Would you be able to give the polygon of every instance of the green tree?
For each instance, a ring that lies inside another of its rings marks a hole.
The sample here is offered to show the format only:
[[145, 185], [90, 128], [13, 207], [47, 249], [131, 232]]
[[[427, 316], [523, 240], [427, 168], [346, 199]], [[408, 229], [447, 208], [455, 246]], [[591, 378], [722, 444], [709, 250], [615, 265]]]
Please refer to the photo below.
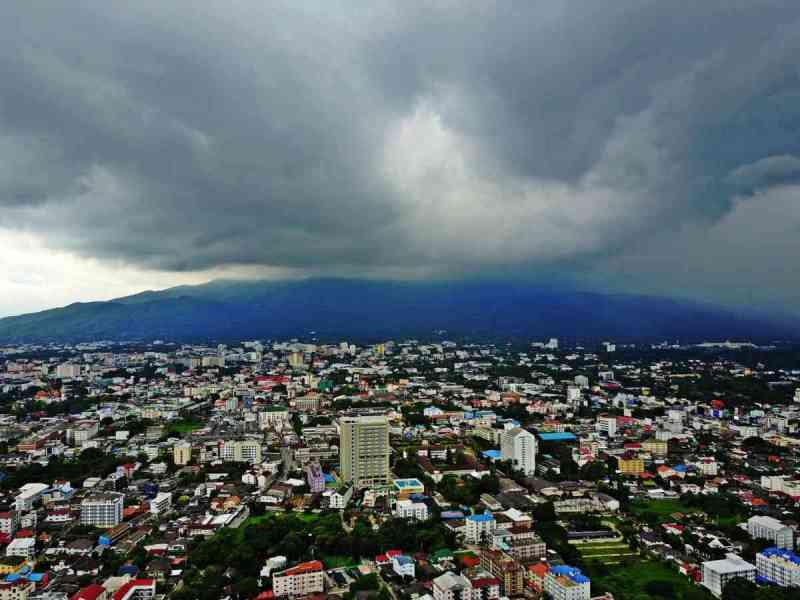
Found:
[[753, 600], [757, 590], [757, 586], [753, 582], [741, 577], [735, 577], [727, 582], [722, 592], [721, 600]]

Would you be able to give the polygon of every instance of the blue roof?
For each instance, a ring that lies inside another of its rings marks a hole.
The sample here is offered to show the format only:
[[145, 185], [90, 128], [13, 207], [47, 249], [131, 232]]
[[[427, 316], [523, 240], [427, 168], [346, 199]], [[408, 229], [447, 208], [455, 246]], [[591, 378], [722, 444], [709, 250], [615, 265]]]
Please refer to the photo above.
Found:
[[554, 432], [552, 433], [539, 433], [539, 438], [544, 441], [573, 441], [577, 439], [575, 435], [571, 433], [567, 432]]
[[681, 465], [676, 465], [673, 469], [674, 471], [679, 472], [684, 472], [688, 471], [688, 467], [686, 465], [680, 464]]
[[502, 458], [502, 454], [500, 450], [495, 449], [492, 449], [481, 452], [483, 456], [494, 460], [498, 460]]
[[399, 488], [416, 487], [423, 487], [422, 483], [419, 479], [413, 478], [408, 478], [404, 479], [398, 479], [394, 480], [394, 485]]
[[330, 474], [325, 473], [324, 476], [324, 480], [326, 483], [330, 483], [335, 481], [335, 478]]
[[394, 557], [394, 559], [398, 564], [402, 565], [413, 564], [413, 558], [412, 560], [409, 556], [401, 555], [400, 556]]
[[494, 520], [493, 514], [487, 512], [487, 513], [472, 515], [468, 515], [467, 519], [477, 522], [486, 522]]
[[556, 575], [565, 576], [567, 577], [576, 583], [581, 584], [586, 583], [590, 583], [590, 579], [583, 575], [579, 568], [566, 565], [558, 565], [550, 568], [550, 571]]
[[790, 550], [776, 547], [772, 547], [761, 551], [760, 554], [767, 558], [778, 557], [795, 564], [800, 565], [800, 556]]

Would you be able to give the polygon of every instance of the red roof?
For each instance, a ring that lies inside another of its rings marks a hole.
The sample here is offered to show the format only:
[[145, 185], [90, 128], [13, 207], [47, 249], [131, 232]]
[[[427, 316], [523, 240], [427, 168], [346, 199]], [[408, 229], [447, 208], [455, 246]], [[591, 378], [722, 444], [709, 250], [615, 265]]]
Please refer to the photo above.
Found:
[[154, 579], [133, 579], [122, 586], [113, 596], [113, 600], [122, 600], [128, 597], [129, 593], [135, 588], [144, 587], [154, 587]]
[[107, 591], [103, 586], [95, 583], [83, 588], [73, 595], [70, 600], [95, 600]]
[[299, 564], [278, 574], [281, 576], [293, 576], [323, 570], [323, 565], [321, 561], [316, 560]]
[[498, 585], [500, 584], [500, 580], [495, 578], [484, 577], [471, 580], [471, 584], [473, 588], [479, 588]]

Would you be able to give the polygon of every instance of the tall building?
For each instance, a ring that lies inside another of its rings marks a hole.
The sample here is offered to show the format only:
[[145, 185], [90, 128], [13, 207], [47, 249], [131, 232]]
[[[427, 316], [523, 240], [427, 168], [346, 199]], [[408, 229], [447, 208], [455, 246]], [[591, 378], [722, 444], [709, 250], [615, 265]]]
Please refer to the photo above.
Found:
[[747, 523], [747, 529], [749, 534], [754, 538], [761, 538], [766, 539], [773, 543], [776, 547], [794, 550], [794, 533], [793, 529], [787, 526], [780, 521], [771, 517], [765, 516], [752, 516]]
[[537, 443], [533, 434], [521, 428], [517, 427], [509, 430], [503, 433], [501, 439], [501, 452], [503, 460], [510, 460], [514, 469], [522, 471], [526, 475], [532, 475], [535, 471], [535, 458], [537, 450]]
[[307, 482], [311, 493], [318, 493], [325, 490], [325, 478], [321, 467], [319, 463], [313, 462], [306, 467]]
[[120, 493], [109, 492], [91, 494], [82, 500], [81, 507], [81, 524], [104, 528], [109, 528], [118, 525], [122, 520], [124, 499], [124, 495]]
[[742, 558], [734, 554], [728, 554], [726, 558], [721, 560], [709, 561], [702, 563], [702, 585], [708, 589], [717, 597], [721, 597], [725, 585], [733, 578], [740, 577], [754, 582], [757, 570], [756, 566], [743, 560]]
[[390, 453], [388, 418], [381, 416], [358, 416], [340, 418], [340, 464], [341, 474], [344, 481], [353, 483], [355, 487], [362, 488], [390, 484], [390, 468], [389, 461]]
[[796, 587], [800, 588], [800, 556], [789, 550], [775, 547], [763, 550], [756, 555], [757, 577], [762, 578], [771, 584], [783, 587]]
[[488, 545], [491, 540], [492, 534], [496, 527], [496, 521], [491, 513], [488, 512], [481, 514], [470, 515], [466, 517], [466, 526], [465, 539], [468, 543], [475, 544], [481, 544]]
[[191, 461], [192, 447], [190, 443], [183, 441], [175, 444], [173, 448], [173, 456], [174, 464], [180, 466], [186, 465]]

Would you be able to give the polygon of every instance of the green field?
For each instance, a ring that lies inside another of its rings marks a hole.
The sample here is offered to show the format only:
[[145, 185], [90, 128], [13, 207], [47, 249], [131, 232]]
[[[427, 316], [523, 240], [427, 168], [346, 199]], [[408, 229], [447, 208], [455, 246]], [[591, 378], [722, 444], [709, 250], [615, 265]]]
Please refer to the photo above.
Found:
[[688, 506], [679, 500], [663, 499], [654, 499], [643, 502], [637, 502], [631, 505], [630, 509], [636, 516], [641, 516], [647, 513], [653, 513], [659, 516], [660, 520], [664, 521], [668, 521], [671, 514], [676, 512], [685, 514], [694, 513], [701, 513], [702, 511], [696, 508]]
[[269, 512], [263, 515], [257, 516], [251, 516], [246, 519], [240, 529], [244, 529], [249, 526], [258, 524], [274, 518], [285, 518], [292, 516], [305, 523], [313, 523], [319, 520], [321, 516], [315, 513], [305, 513], [276, 511], [274, 512]]
[[612, 566], [603, 573], [593, 573], [591, 567], [587, 570], [592, 582], [592, 596], [608, 591], [613, 594], [616, 600], [641, 600], [660, 597], [648, 593], [647, 588], [648, 583], [656, 581], [667, 582], [672, 585], [672, 593], [666, 597], [677, 600], [707, 598], [712, 600], [712, 596], [670, 566], [654, 561], [637, 559], [625, 564], [625, 567]]
[[320, 554], [317, 558], [323, 562], [325, 569], [332, 569], [336, 568], [357, 566], [357, 562], [353, 560], [351, 556]]
[[597, 561], [605, 565], [616, 565], [637, 555], [625, 542], [598, 542], [596, 543], [575, 544], [574, 546], [580, 553], [584, 561]]
[[203, 428], [204, 424], [200, 422], [194, 421], [189, 421], [184, 420], [180, 421], [176, 421], [172, 422], [167, 425], [167, 430], [171, 432], [180, 433], [189, 433], [196, 430]]

